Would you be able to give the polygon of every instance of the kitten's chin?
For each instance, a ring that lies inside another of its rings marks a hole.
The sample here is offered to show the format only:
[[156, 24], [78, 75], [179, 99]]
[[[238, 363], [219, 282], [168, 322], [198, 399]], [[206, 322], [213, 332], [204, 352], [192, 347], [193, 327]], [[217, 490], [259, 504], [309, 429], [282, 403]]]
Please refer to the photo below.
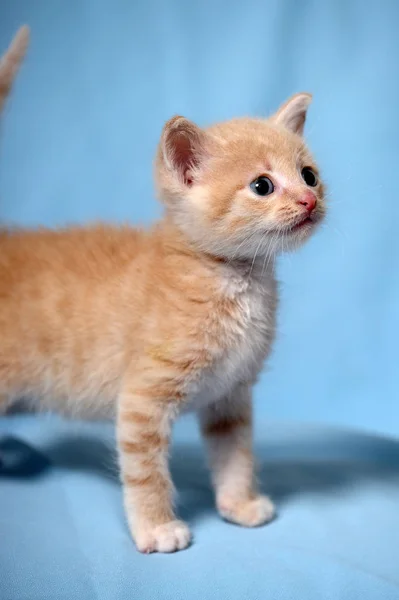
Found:
[[321, 219], [315, 220], [308, 218], [306, 219], [283, 232], [279, 237], [280, 252], [294, 251], [303, 245], [311, 237], [318, 227]]
[[314, 221], [309, 217], [306, 217], [298, 223], [293, 226], [289, 229], [289, 233], [294, 233], [298, 231], [304, 230], [308, 228], [310, 228], [314, 225]]

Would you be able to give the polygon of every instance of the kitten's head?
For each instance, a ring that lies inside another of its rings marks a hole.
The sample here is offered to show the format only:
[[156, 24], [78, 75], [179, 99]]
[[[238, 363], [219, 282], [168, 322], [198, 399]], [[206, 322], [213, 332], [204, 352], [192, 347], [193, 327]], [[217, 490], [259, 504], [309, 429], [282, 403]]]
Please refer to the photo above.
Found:
[[189, 239], [204, 250], [226, 258], [251, 259], [295, 248], [309, 237], [325, 213], [324, 190], [317, 167], [302, 138], [307, 109], [312, 97], [307, 94], [297, 94], [289, 100], [270, 119], [236, 119], [204, 130], [183, 117], [175, 117], [166, 123], [161, 137], [156, 164], [156, 177], [160, 196], [173, 220]]

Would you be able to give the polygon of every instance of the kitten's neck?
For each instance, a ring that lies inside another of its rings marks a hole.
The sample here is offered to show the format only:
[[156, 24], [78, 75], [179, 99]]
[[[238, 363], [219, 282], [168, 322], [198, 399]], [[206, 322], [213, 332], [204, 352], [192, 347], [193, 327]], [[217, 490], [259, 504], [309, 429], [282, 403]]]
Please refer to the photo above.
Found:
[[260, 280], [274, 274], [275, 264], [275, 257], [231, 258], [216, 254], [201, 248], [188, 239], [182, 231], [173, 221], [170, 217], [166, 216], [157, 224], [159, 229], [164, 247], [174, 254], [178, 254], [189, 256], [218, 271], [222, 271], [226, 274], [230, 273], [233, 275], [247, 279]]

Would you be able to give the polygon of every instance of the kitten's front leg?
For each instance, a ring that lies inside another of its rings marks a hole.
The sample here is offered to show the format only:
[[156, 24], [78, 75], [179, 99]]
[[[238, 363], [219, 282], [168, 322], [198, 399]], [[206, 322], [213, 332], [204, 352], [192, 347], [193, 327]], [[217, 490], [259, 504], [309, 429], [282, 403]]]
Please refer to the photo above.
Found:
[[157, 386], [143, 386], [143, 382], [132, 380], [126, 385], [119, 399], [117, 433], [124, 493], [124, 503], [129, 526], [139, 551], [146, 553], [155, 552], [172, 552], [187, 547], [191, 539], [191, 534], [186, 524], [176, 519], [172, 506], [173, 496], [173, 486], [168, 467], [168, 448], [172, 422], [176, 413], [176, 404], [153, 393]]
[[231, 396], [220, 401], [215, 405], [202, 409], [200, 414], [201, 428], [208, 447], [209, 459], [213, 482], [215, 488], [217, 507], [222, 517], [229, 521], [248, 527], [253, 527], [266, 523], [274, 517], [275, 511], [273, 504], [268, 497], [260, 495], [257, 490], [254, 473], [254, 461], [252, 449], [252, 407], [250, 386], [242, 384], [236, 388]]

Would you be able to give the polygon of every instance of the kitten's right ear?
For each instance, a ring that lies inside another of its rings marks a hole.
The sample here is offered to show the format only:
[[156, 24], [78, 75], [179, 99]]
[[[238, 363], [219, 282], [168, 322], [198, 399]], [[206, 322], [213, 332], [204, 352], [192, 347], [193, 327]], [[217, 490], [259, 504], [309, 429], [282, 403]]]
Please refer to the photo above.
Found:
[[275, 115], [272, 116], [272, 120], [276, 123], [284, 127], [297, 135], [303, 135], [304, 127], [308, 108], [312, 100], [312, 95], [308, 93], [298, 93], [293, 96], [281, 106]]
[[208, 156], [207, 141], [207, 134], [198, 126], [186, 118], [179, 116], [175, 116], [166, 123], [163, 130], [161, 138], [161, 152], [165, 166], [169, 172], [173, 173], [184, 185], [190, 186], [194, 183], [196, 175], [201, 168], [201, 166]]
[[0, 113], [9, 93], [19, 67], [26, 53], [29, 41], [29, 28], [26, 26], [22, 26], [18, 31], [14, 37], [9, 47], [0, 60]]

